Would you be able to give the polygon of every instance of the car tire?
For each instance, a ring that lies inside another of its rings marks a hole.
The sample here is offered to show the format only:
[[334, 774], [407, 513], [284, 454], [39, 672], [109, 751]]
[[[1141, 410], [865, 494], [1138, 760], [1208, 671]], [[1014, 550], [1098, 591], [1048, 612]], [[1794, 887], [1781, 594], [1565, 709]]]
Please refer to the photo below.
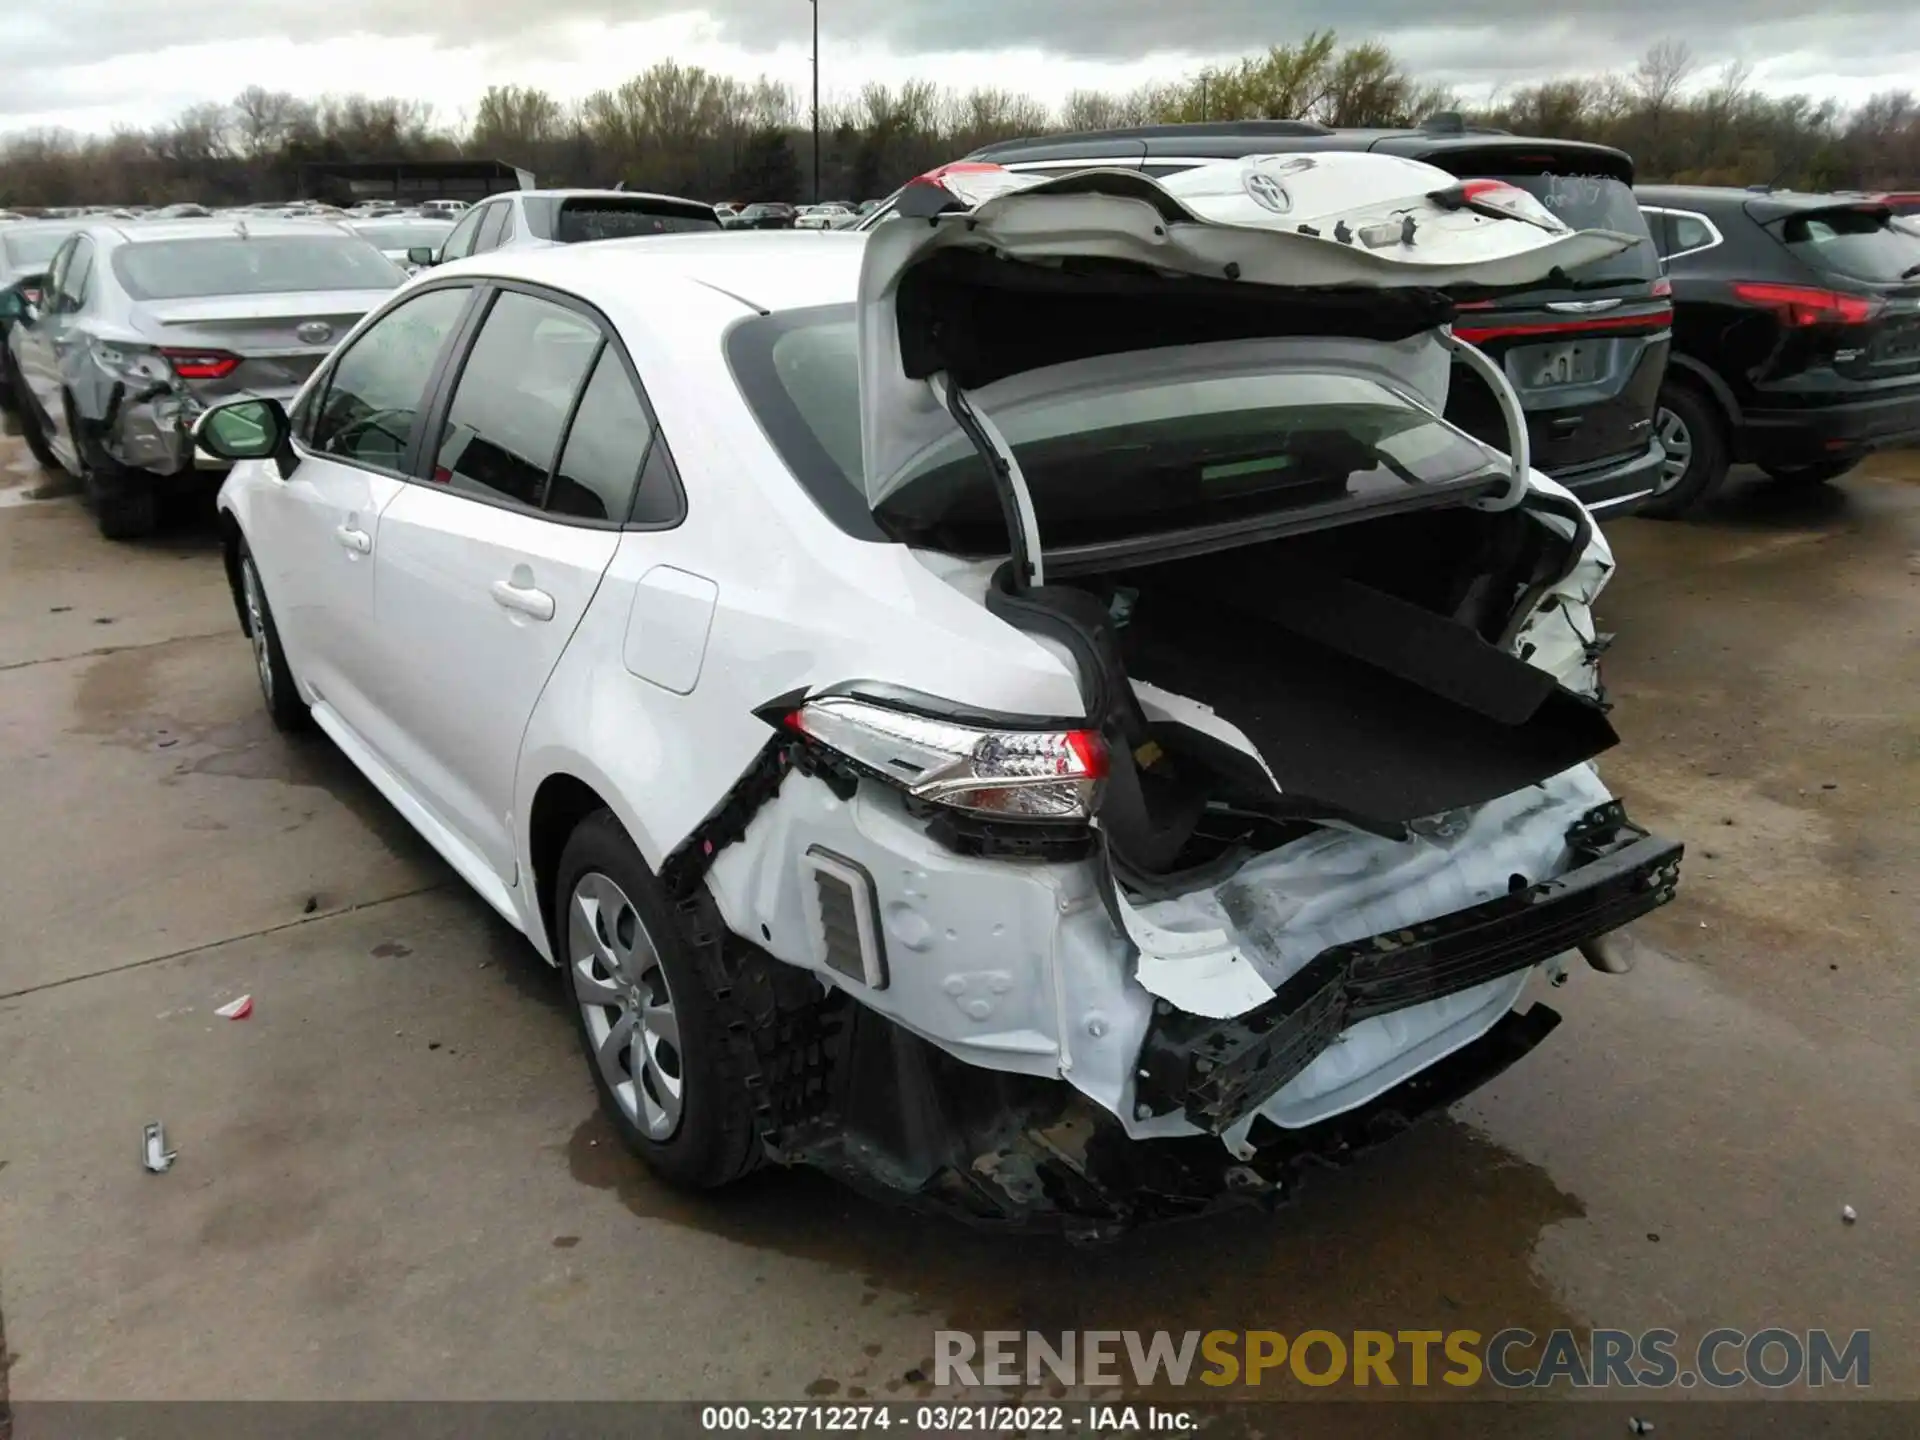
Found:
[[16, 413], [21, 434], [31, 454], [42, 469], [57, 475], [64, 474], [65, 470], [49, 445], [40, 416], [38, 405], [24, 379], [16, 370], [13, 376], [13, 389], [16, 401]]
[[1718, 490], [1726, 478], [1730, 461], [1725, 423], [1716, 404], [1698, 389], [1684, 382], [1670, 381], [1662, 386], [1655, 415], [1656, 433], [1669, 455], [1657, 479], [1655, 492], [1642, 501], [1636, 513], [1652, 518], [1681, 519], [1699, 508]]
[[80, 461], [82, 490], [103, 538], [120, 541], [143, 538], [157, 530], [160, 516], [159, 497], [152, 478], [143, 472], [120, 464], [88, 437], [68, 397], [66, 404], [69, 435]]
[[1798, 489], [1809, 489], [1831, 482], [1849, 473], [1859, 465], [1859, 456], [1846, 459], [1836, 459], [1795, 467], [1764, 465], [1760, 466], [1772, 481], [1783, 486]]
[[291, 733], [305, 730], [311, 722], [310, 709], [300, 697], [258, 571], [248, 549], [242, 543], [238, 557], [240, 596], [265, 707], [276, 729]]
[[582, 820], [567, 842], [557, 871], [550, 935], [602, 1109], [625, 1144], [662, 1178], [690, 1189], [714, 1189], [741, 1178], [765, 1158], [747, 1075], [752, 1044], [725, 1020], [725, 986], [715, 988], [654, 875], [613, 813], [604, 808]]
[[0, 413], [11, 415], [18, 413], [19, 404], [10, 352], [4, 337], [0, 337]]

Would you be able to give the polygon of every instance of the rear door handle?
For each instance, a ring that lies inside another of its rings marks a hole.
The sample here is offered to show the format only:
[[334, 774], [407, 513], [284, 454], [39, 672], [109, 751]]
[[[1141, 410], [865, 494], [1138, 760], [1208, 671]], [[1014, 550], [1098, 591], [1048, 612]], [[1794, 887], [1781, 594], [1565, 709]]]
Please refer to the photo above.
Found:
[[552, 620], [556, 610], [554, 598], [548, 593], [530, 586], [521, 586], [502, 580], [493, 583], [490, 589], [495, 602], [505, 608], [544, 622]]
[[335, 528], [334, 533], [337, 541], [345, 548], [355, 553], [364, 555], [370, 553], [372, 548], [372, 539], [368, 533], [351, 525], [344, 524]]

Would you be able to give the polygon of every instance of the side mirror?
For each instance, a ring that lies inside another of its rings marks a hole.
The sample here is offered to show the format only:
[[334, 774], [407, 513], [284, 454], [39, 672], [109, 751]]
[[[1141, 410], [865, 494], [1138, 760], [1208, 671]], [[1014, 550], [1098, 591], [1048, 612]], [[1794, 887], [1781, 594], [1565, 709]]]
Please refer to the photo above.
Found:
[[194, 443], [217, 458], [232, 461], [274, 458], [283, 478], [291, 472], [294, 460], [290, 439], [290, 423], [281, 402], [269, 398], [240, 397], [205, 410], [193, 424]]
[[425, 246], [416, 246], [408, 248], [407, 255], [408, 264], [418, 267], [429, 267], [436, 263], [436, 252], [434, 248]]

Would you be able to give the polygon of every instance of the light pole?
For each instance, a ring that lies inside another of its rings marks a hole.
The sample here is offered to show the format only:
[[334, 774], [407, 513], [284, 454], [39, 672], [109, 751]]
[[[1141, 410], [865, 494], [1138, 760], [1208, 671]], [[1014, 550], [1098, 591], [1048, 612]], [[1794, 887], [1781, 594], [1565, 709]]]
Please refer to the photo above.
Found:
[[813, 203], [818, 204], [822, 201], [820, 181], [819, 77], [819, 0], [810, 0], [812, 11], [812, 98]]

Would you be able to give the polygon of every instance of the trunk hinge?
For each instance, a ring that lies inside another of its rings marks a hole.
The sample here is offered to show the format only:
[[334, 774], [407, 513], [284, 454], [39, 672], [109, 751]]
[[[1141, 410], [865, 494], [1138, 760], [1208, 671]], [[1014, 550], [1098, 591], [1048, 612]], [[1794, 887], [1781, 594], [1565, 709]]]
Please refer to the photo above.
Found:
[[1511, 466], [1509, 486], [1504, 493], [1475, 502], [1475, 508], [1487, 511], [1500, 511], [1518, 506], [1527, 494], [1531, 463], [1529, 435], [1524, 411], [1517, 394], [1502, 368], [1476, 346], [1458, 337], [1449, 328], [1440, 330], [1441, 342], [1488, 384], [1500, 409], [1508, 431], [1508, 449]]
[[1008, 442], [988, 416], [973, 407], [963, 390], [942, 373], [928, 378], [930, 388], [990, 468], [1009, 534], [1015, 593], [1044, 584], [1044, 564], [1037, 520], [1027, 482]]

